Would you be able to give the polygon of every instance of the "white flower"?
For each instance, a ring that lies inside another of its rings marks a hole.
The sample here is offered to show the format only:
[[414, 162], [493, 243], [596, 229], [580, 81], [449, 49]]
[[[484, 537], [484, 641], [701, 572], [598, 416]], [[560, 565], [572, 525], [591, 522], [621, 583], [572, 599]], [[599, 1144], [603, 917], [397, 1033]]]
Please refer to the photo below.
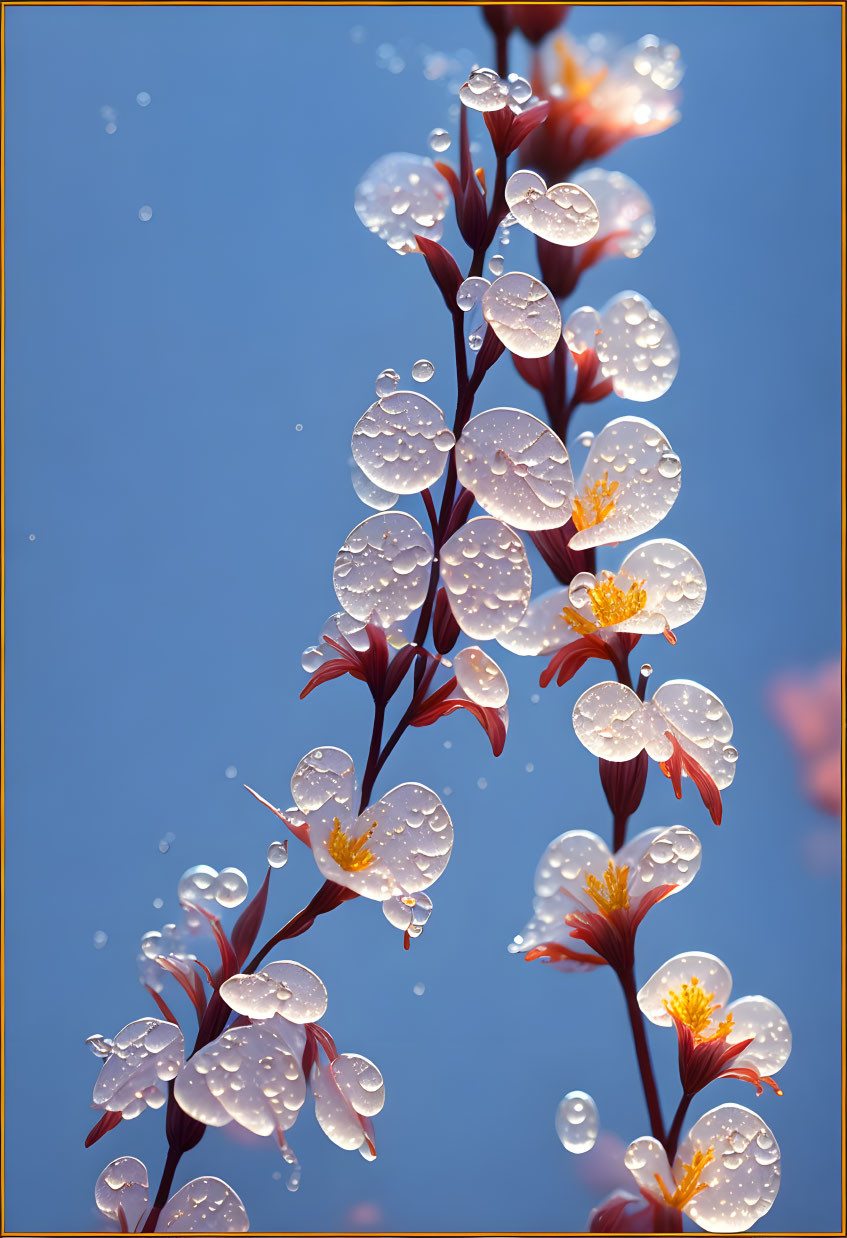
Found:
[[748, 1229], [770, 1210], [778, 1192], [780, 1175], [780, 1151], [772, 1132], [757, 1114], [742, 1106], [726, 1103], [708, 1111], [694, 1125], [681, 1145], [671, 1170], [665, 1150], [657, 1140], [647, 1137], [636, 1139], [627, 1150], [625, 1161], [643, 1194], [653, 1201], [682, 1211], [707, 1232], [734, 1233]]
[[166, 1103], [168, 1083], [174, 1079], [184, 1060], [184, 1038], [179, 1026], [161, 1019], [145, 1018], [127, 1024], [111, 1041], [99, 1036], [90, 1037], [87, 1043], [94, 1053], [105, 1059], [94, 1086], [93, 1107], [98, 1110], [121, 1114], [127, 1120], [137, 1117], [148, 1107], [158, 1109]]
[[614, 967], [625, 966], [631, 961], [635, 931], [646, 913], [655, 903], [687, 886], [699, 870], [701, 847], [698, 837], [681, 825], [661, 829], [654, 828], [637, 835], [613, 855], [599, 835], [578, 829], [562, 833], [546, 848], [535, 873], [534, 916], [509, 948], [512, 953], [525, 953], [528, 960], [544, 958], [561, 971], [588, 971], [607, 962]]
[[596, 352], [603, 377], [611, 380], [615, 393], [624, 398], [641, 402], [656, 399], [669, 389], [677, 374], [679, 365], [679, 346], [670, 324], [640, 293], [625, 290], [610, 300], [601, 311], [585, 306], [576, 309], [565, 324], [563, 332], [566, 344], [572, 353], [582, 353], [588, 348]]
[[369, 167], [356, 189], [355, 209], [360, 221], [399, 254], [418, 252], [415, 234], [437, 242], [442, 234], [449, 190], [446, 182], [429, 159], [408, 153], [392, 153], [382, 157]]
[[352, 803], [355, 789], [353, 760], [345, 751], [331, 747], [311, 750], [298, 764], [290, 783], [297, 808], [308, 822], [312, 850], [323, 877], [378, 902], [404, 894], [414, 895], [430, 886], [444, 870], [449, 859], [453, 838], [452, 820], [435, 792], [418, 783], [405, 783], [389, 791], [357, 817]]
[[[192, 1180], [175, 1193], [163, 1207], [157, 1218], [156, 1232], [248, 1232], [249, 1221], [242, 1202], [234, 1190], [217, 1177], [201, 1177]], [[95, 1188], [95, 1203], [103, 1215], [120, 1223], [123, 1232], [136, 1232], [148, 1207], [148, 1174], [145, 1164], [133, 1157], [124, 1156], [111, 1161], [99, 1175]]]
[[700, 684], [687, 680], [670, 680], [660, 687], [650, 701], [642, 702], [633, 690], [619, 683], [608, 681], [587, 690], [577, 701], [573, 713], [574, 729], [582, 744], [596, 756], [612, 761], [627, 761], [645, 750], [671, 780], [677, 798], [682, 798], [681, 779], [686, 775], [693, 780], [715, 823], [720, 824], [722, 809], [720, 791], [729, 786], [734, 778], [738, 753], [729, 743], [733, 730], [732, 721], [721, 700]]

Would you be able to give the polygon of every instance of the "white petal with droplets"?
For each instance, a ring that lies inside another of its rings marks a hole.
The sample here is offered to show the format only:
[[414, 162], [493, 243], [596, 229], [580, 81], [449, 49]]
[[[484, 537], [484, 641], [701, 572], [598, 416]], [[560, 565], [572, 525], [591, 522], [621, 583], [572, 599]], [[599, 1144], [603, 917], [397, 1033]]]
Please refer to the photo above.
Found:
[[525, 657], [552, 653], [576, 638], [577, 634], [565, 622], [562, 617], [563, 608], [570, 603], [568, 587], [557, 587], [531, 601], [524, 615], [518, 624], [508, 632], [497, 636], [498, 643], [511, 652]]
[[570, 830], [560, 835], [549, 844], [541, 858], [535, 872], [534, 885], [536, 894], [547, 897], [561, 890], [570, 898], [570, 911], [579, 903], [585, 903], [594, 911], [594, 905], [585, 893], [587, 873], [601, 877], [612, 856], [605, 842], [597, 834], [581, 830]]
[[630, 898], [634, 903], [660, 885], [670, 884], [675, 887], [673, 893], [677, 893], [691, 882], [699, 870], [703, 848], [697, 835], [684, 826], [675, 825], [665, 828], [645, 831], [621, 849], [616, 858], [617, 863], [628, 863], [632, 865], [628, 882]]
[[585, 188], [569, 183], [558, 183], [548, 188], [544, 178], [531, 170], [518, 170], [510, 176], [505, 189], [506, 202], [516, 221], [533, 234], [557, 245], [572, 246], [582, 244], [592, 239], [598, 231], [600, 218], [596, 202]]
[[511, 272], [496, 279], [483, 295], [481, 304], [483, 316], [504, 346], [518, 356], [529, 358], [546, 356], [553, 351], [561, 335], [561, 316], [556, 301], [544, 284], [530, 275], [520, 272]]
[[470, 419], [460, 437], [456, 452], [457, 477], [488, 513], [519, 529], [546, 529], [560, 527], [570, 516], [575, 487], [567, 449], [556, 434], [536, 417], [517, 409], [497, 408], [481, 412]]
[[455, 440], [445, 421], [442, 410], [429, 399], [415, 391], [396, 391], [372, 404], [356, 424], [353, 434], [352, 445], [354, 460], [371, 481], [388, 492], [402, 494], [417, 493], [436, 482], [442, 474]]
[[743, 1106], [726, 1104], [709, 1111], [696, 1122], [681, 1145], [675, 1161], [675, 1172], [680, 1176], [683, 1164], [690, 1164], [695, 1152], [713, 1148], [714, 1160], [703, 1169], [700, 1182], [708, 1188], [695, 1195], [684, 1211], [697, 1223], [709, 1232], [732, 1233], [746, 1230], [769, 1211], [777, 1195], [780, 1177], [780, 1151], [772, 1132], [757, 1114]]
[[753, 1036], [753, 1042], [739, 1054], [732, 1065], [751, 1066], [762, 1075], [772, 1075], [784, 1066], [790, 1055], [792, 1043], [792, 1034], [785, 1015], [774, 1002], [762, 996], [745, 996], [729, 1004], [725, 1013], [733, 1016], [733, 1026], [727, 1037], [728, 1044], [736, 1044]]
[[319, 1020], [326, 1011], [328, 998], [326, 987], [316, 974], [298, 962], [283, 960], [263, 964], [262, 971], [274, 984], [283, 986], [291, 995], [280, 1011], [284, 1018], [293, 1023], [302, 1024]]
[[192, 1056], [176, 1078], [174, 1089], [176, 1100], [184, 1111], [197, 1120], [213, 1126], [222, 1126], [233, 1120], [259, 1136], [284, 1131], [293, 1124], [305, 1099], [305, 1081], [299, 1060], [290, 1046], [291, 1025], [277, 1015], [267, 1022], [231, 1028]]
[[123, 1211], [129, 1232], [134, 1233], [147, 1208], [148, 1198], [148, 1173], [144, 1163], [132, 1156], [121, 1156], [109, 1163], [100, 1174], [95, 1185], [95, 1204], [103, 1215], [117, 1221], [119, 1206]]
[[175, 1024], [158, 1019], [146, 1018], [127, 1024], [114, 1038], [110, 1054], [104, 1062], [94, 1087], [93, 1096], [95, 1107], [122, 1113], [125, 1119], [135, 1118], [148, 1106], [159, 1109], [167, 1098], [167, 1085], [176, 1075], [184, 1061], [184, 1040], [182, 1032]]
[[[687, 952], [673, 957], [660, 967], [641, 988], [638, 993], [638, 1003], [643, 1013], [652, 1023], [669, 1028], [674, 1022], [664, 1003], [671, 1001], [669, 995], [671, 991], [679, 993], [681, 986], [690, 984], [695, 977], [706, 992], [713, 994], [715, 1004], [723, 1008], [728, 1000], [732, 985], [731, 973], [722, 960], [711, 954]], [[722, 1009], [717, 1020], [725, 1017]]]
[[484, 112], [502, 110], [509, 102], [509, 85], [492, 68], [474, 68], [467, 81], [459, 90], [460, 101], [466, 106], [477, 111]]
[[625, 1166], [629, 1169], [641, 1190], [654, 1200], [662, 1201], [662, 1196], [657, 1184], [656, 1175], [672, 1190], [673, 1182], [670, 1167], [665, 1149], [659, 1142], [651, 1137], [640, 1137], [632, 1142], [627, 1148], [624, 1159]]
[[666, 319], [640, 293], [622, 292], [601, 310], [602, 328], [595, 347], [603, 376], [612, 380], [615, 393], [624, 398], [642, 402], [657, 398], [667, 391], [676, 377], [679, 364], [679, 346], [673, 331]]
[[205, 1176], [194, 1179], [185, 1185], [170, 1198], [160, 1214], [156, 1228], [158, 1232], [202, 1232], [211, 1233], [248, 1232], [249, 1220], [242, 1201], [234, 1190], [219, 1178]]
[[371, 481], [351, 456], [350, 462], [349, 460], [352, 486], [357, 496], [363, 503], [377, 511], [387, 511], [394, 507], [400, 495], [385, 490]]
[[[617, 625], [619, 630], [649, 633], [659, 633], [667, 626], [673, 631], [695, 617], [703, 606], [706, 594], [706, 579], [702, 566], [687, 547], [675, 541], [657, 539], [641, 544], [628, 554], [622, 563], [619, 575], [642, 583], [646, 598], [644, 609], [631, 619]], [[615, 581], [625, 588], [627, 582]]]
[[417, 252], [418, 247], [414, 237], [418, 234], [435, 241], [441, 238], [449, 191], [446, 182], [429, 159], [408, 153], [393, 153], [384, 156], [371, 165], [356, 188], [355, 210], [362, 223], [399, 253]]
[[370, 1117], [374, 1116], [382, 1110], [385, 1102], [385, 1091], [383, 1078], [377, 1066], [369, 1059], [361, 1055], [345, 1053], [340, 1055], [330, 1064], [334, 1080], [342, 1095], [357, 1113]]
[[603, 251], [605, 257], [618, 253], [629, 258], [638, 257], [655, 235], [656, 227], [652, 203], [638, 184], [623, 173], [596, 167], [579, 172], [580, 186], [589, 193], [596, 203], [599, 216], [598, 240], [606, 240]]
[[440, 554], [441, 576], [455, 616], [462, 630], [474, 639], [491, 639], [508, 631], [518, 623], [526, 610], [531, 592], [531, 572], [523, 543], [514, 531], [497, 519], [485, 516], [473, 518], [447, 541]]
[[409, 933], [410, 937], [416, 937], [420, 935], [431, 914], [433, 906], [432, 901], [427, 894], [419, 891], [413, 894], [401, 895], [382, 901], [382, 912], [390, 924], [401, 931]]
[[477, 646], [470, 646], [453, 655], [453, 670], [459, 686], [469, 700], [483, 707], [497, 709], [506, 704], [509, 694], [509, 686], [505, 675], [496, 662]]
[[732, 720], [722, 701], [705, 687], [693, 681], [685, 680], [671, 680], [662, 685], [653, 696], [652, 703], [660, 713], [661, 720], [654, 724], [661, 733], [647, 749], [654, 759], [666, 760], [670, 755], [670, 743], [663, 737], [668, 724], [672, 728], [681, 744], [706, 770], [721, 790], [730, 785], [735, 775], [737, 754], [731, 747], [727, 750], [733, 731]]
[[644, 746], [643, 704], [633, 690], [619, 683], [607, 681], [589, 689], [581, 695], [574, 706], [573, 721], [576, 734], [585, 747], [596, 756], [609, 760], [621, 761], [630, 759], [638, 754]]
[[370, 1121], [365, 1115], [359, 1116], [348, 1101], [335, 1079], [330, 1067], [316, 1061], [310, 1076], [310, 1086], [313, 1094], [317, 1121], [327, 1136], [338, 1146], [346, 1150], [357, 1150], [366, 1142], [366, 1132], [370, 1132]]
[[336, 816], [344, 821], [352, 815], [355, 784], [353, 761], [349, 754], [338, 748], [327, 747], [310, 750], [299, 762], [291, 779], [291, 790], [297, 806], [310, 824], [314, 821], [325, 821], [331, 823]]
[[433, 542], [418, 521], [404, 512], [386, 512], [369, 517], [353, 529], [338, 552], [333, 572], [333, 584], [342, 608], [355, 618], [375, 622], [384, 628], [405, 618], [423, 604], [427, 590], [433, 553]]
[[291, 999], [291, 992], [282, 984], [274, 980], [263, 970], [252, 974], [235, 974], [222, 983], [219, 990], [221, 998], [238, 1014], [257, 1020], [268, 1019], [277, 1014], [285, 1015], [287, 1006]]
[[672, 507], [679, 492], [681, 481], [681, 466], [661, 430], [647, 420], [637, 417], [621, 417], [609, 422], [595, 437], [576, 486], [577, 496], [585, 505], [587, 492], [598, 486], [611, 490], [612, 507], [600, 523], [592, 524], [576, 532], [569, 543], [572, 549], [582, 549], [627, 540], [644, 534], [656, 526]]

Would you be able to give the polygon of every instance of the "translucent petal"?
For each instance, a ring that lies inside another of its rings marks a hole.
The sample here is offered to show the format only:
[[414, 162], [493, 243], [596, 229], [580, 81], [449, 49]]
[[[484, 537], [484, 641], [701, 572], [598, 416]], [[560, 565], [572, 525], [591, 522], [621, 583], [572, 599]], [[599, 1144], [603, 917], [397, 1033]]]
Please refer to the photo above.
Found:
[[433, 553], [433, 543], [418, 521], [404, 512], [387, 512], [371, 516], [353, 529], [338, 552], [333, 573], [333, 584], [342, 607], [355, 618], [374, 622], [385, 627], [405, 618], [421, 606], [426, 596]]
[[644, 748], [644, 724], [642, 703], [633, 690], [619, 683], [607, 681], [589, 689], [581, 695], [574, 706], [573, 721], [577, 736], [586, 748], [596, 756], [609, 760], [620, 761], [631, 759]]
[[145, 1165], [135, 1157], [121, 1156], [109, 1163], [100, 1174], [95, 1185], [95, 1204], [103, 1215], [117, 1221], [119, 1205], [123, 1210], [130, 1233], [134, 1232], [147, 1208], [148, 1198], [148, 1173]]
[[93, 1090], [93, 1100], [96, 1107], [123, 1114], [126, 1119], [138, 1116], [148, 1104], [156, 1108], [166, 1099], [168, 1082], [176, 1076], [184, 1061], [184, 1040], [182, 1032], [175, 1024], [158, 1019], [146, 1018], [127, 1024], [114, 1038], [110, 1054], [104, 1061]]
[[382, 911], [389, 923], [401, 931], [409, 931], [411, 936], [418, 936], [430, 917], [433, 905], [428, 895], [422, 892], [416, 892], [415, 894], [396, 896], [382, 902]]
[[673, 1191], [673, 1185], [671, 1172], [666, 1152], [661, 1144], [651, 1137], [640, 1137], [630, 1144], [625, 1152], [624, 1162], [642, 1191], [654, 1200], [662, 1201], [662, 1194], [657, 1185], [656, 1174]]
[[505, 347], [518, 356], [529, 358], [546, 356], [553, 351], [561, 336], [561, 317], [557, 303], [544, 284], [526, 273], [511, 272], [496, 279], [484, 293], [481, 304], [483, 316]]
[[505, 187], [506, 201], [516, 221], [533, 234], [557, 245], [575, 246], [591, 240], [598, 230], [600, 218], [596, 202], [586, 190], [575, 184], [559, 183], [548, 188], [543, 177], [531, 170], [518, 170], [511, 175]]
[[[570, 929], [563, 920], [566, 914], [575, 910], [575, 904], [572, 898], [558, 890], [546, 897], [536, 896], [533, 902], [533, 915], [521, 932], [514, 939], [508, 948], [511, 953], [524, 953], [538, 945], [553, 942], [566, 946], [588, 956], [592, 953], [588, 947], [570, 937]], [[601, 963], [598, 957], [596, 964], [567, 959], [558, 960], [544, 964], [564, 973], [571, 973], [591, 971]]]
[[259, 1136], [288, 1129], [294, 1122], [305, 1099], [305, 1081], [299, 1060], [292, 1051], [288, 1039], [290, 1024], [278, 1015], [266, 1022], [231, 1028], [191, 1057], [177, 1077], [174, 1086], [176, 1100], [188, 1115], [208, 1125], [223, 1126], [233, 1120]]
[[[646, 894], [660, 885], [669, 884], [674, 885], [676, 894], [690, 883], [700, 868], [702, 848], [699, 838], [685, 826], [674, 825], [663, 829], [646, 831], [633, 840], [633, 853], [637, 854], [636, 846], [640, 847], [640, 857], [630, 872], [628, 886], [631, 902], [636, 903]], [[616, 861], [621, 862], [619, 857], [627, 849], [623, 849]]]
[[317, 864], [325, 877], [364, 896], [379, 901], [405, 894], [414, 894], [429, 887], [442, 873], [448, 862], [453, 841], [452, 822], [438, 795], [421, 784], [407, 783], [396, 787], [366, 809], [358, 819], [343, 827], [345, 838], [360, 844], [357, 854], [344, 857], [332, 832], [334, 823], [310, 818], [312, 847]]
[[[674, 1021], [665, 1006], [671, 990], [679, 992], [681, 985], [690, 983], [695, 976], [703, 989], [713, 995], [713, 1002], [722, 1007], [726, 1006], [732, 986], [732, 978], [729, 970], [721, 960], [712, 954], [687, 952], [673, 957], [660, 967], [642, 987], [638, 993], [638, 1003], [645, 1016], [656, 1025], [671, 1027]], [[717, 1019], [725, 1018], [725, 1012], [721, 1009]]]
[[608, 239], [603, 251], [605, 257], [618, 253], [629, 258], [638, 257], [654, 237], [656, 229], [652, 203], [638, 184], [623, 173], [596, 167], [579, 172], [579, 184], [595, 201], [599, 216], [598, 240]]
[[[707, 771], [721, 790], [730, 785], [735, 775], [737, 752], [728, 745], [733, 733], [732, 721], [722, 701], [702, 685], [688, 680], [671, 680], [662, 685], [653, 696], [652, 701], [664, 720], [670, 725], [682, 745]], [[665, 740], [666, 748], [656, 759], [666, 760], [670, 755], [670, 744]], [[661, 747], [658, 742], [647, 749], [651, 756]]]
[[531, 601], [524, 615], [518, 624], [508, 632], [497, 636], [498, 643], [511, 652], [522, 656], [552, 653], [576, 637], [577, 633], [567, 626], [562, 617], [563, 608], [570, 603], [568, 587], [556, 587]]
[[531, 572], [523, 543], [514, 531], [497, 519], [484, 516], [473, 518], [447, 541], [440, 554], [441, 576], [455, 616], [462, 630], [473, 639], [491, 639], [512, 629], [524, 614], [531, 594]]
[[469, 699], [480, 706], [497, 709], [505, 705], [509, 695], [509, 686], [505, 675], [496, 662], [477, 646], [469, 646], [453, 656], [453, 670], [460, 688]]
[[580, 307], [573, 311], [563, 326], [563, 336], [568, 349], [573, 353], [579, 354], [587, 350], [595, 350], [597, 339], [602, 329], [602, 324], [600, 316], [597, 310], [591, 307]]
[[356, 495], [363, 503], [377, 511], [386, 511], [394, 507], [399, 498], [398, 494], [387, 491], [372, 482], [351, 457], [350, 463], [351, 481]]
[[582, 1091], [575, 1090], [568, 1093], [558, 1105], [555, 1116], [556, 1133], [565, 1149], [576, 1154], [588, 1152], [595, 1146], [600, 1126], [597, 1105], [590, 1095]]
[[674, 1166], [678, 1180], [684, 1164], [690, 1164], [696, 1151], [713, 1150], [714, 1160], [706, 1166], [700, 1179], [708, 1188], [695, 1195], [684, 1211], [701, 1227], [711, 1232], [732, 1233], [746, 1230], [770, 1210], [779, 1188], [780, 1170], [780, 1151], [771, 1129], [752, 1111], [736, 1104], [725, 1104], [709, 1111], [696, 1122], [680, 1147]]
[[384, 156], [371, 165], [355, 189], [355, 211], [363, 224], [399, 253], [417, 252], [416, 234], [435, 241], [441, 238], [449, 191], [447, 184], [430, 159], [407, 153], [393, 153]]
[[285, 1009], [291, 1000], [291, 993], [284, 985], [274, 980], [264, 970], [253, 974], [235, 974], [220, 985], [220, 996], [237, 1014], [260, 1020], [270, 1018], [275, 1014], [285, 1015]]
[[288, 1021], [299, 1024], [318, 1021], [327, 1009], [327, 990], [320, 978], [311, 970], [297, 962], [284, 960], [263, 964], [262, 972], [276, 985], [283, 985], [292, 995], [280, 1012]]
[[455, 439], [446, 424], [442, 410], [433, 402], [416, 391], [395, 391], [372, 404], [357, 423], [353, 431], [352, 446], [354, 460], [371, 481], [386, 491], [401, 494], [417, 493], [436, 482], [442, 474]]
[[561, 527], [570, 516], [574, 489], [573, 476], [567, 451], [558, 436], [538, 419], [518, 409], [498, 408], [481, 412], [470, 419], [461, 435], [456, 452], [458, 480], [474, 494], [478, 503], [490, 514], [520, 529], [545, 529]]
[[316, 1061], [310, 1076], [310, 1086], [313, 1094], [317, 1121], [327, 1136], [338, 1146], [346, 1150], [355, 1150], [365, 1143], [365, 1127], [339, 1087], [329, 1067]]
[[542, 856], [535, 872], [534, 887], [537, 895], [547, 897], [562, 889], [570, 898], [569, 910], [573, 910], [576, 903], [586, 902], [594, 910], [594, 904], [585, 897], [586, 876], [590, 873], [601, 876], [612, 856], [605, 842], [596, 834], [581, 830], [571, 830], [560, 835], [549, 844]]
[[667, 626], [673, 631], [695, 617], [699, 612], [705, 600], [706, 584], [705, 574], [701, 565], [688, 548], [675, 541], [658, 539], [643, 543], [628, 554], [621, 565], [620, 574], [632, 581], [640, 581], [647, 596], [643, 610], [629, 620], [616, 625], [619, 630], [626, 631], [659, 633]]
[[728, 1042], [733, 1045], [754, 1036], [754, 1041], [734, 1061], [733, 1065], [752, 1066], [760, 1075], [772, 1075], [783, 1067], [791, 1054], [792, 1034], [786, 1018], [778, 1006], [768, 999], [760, 996], [745, 996], [729, 1004], [725, 1013], [733, 1015], [733, 1027], [727, 1037]]
[[355, 787], [353, 760], [345, 751], [332, 747], [311, 750], [301, 759], [291, 778], [291, 790], [297, 806], [305, 815], [308, 822], [324, 821], [330, 824], [336, 816], [344, 823], [353, 816], [353, 799]]
[[569, 544], [575, 550], [628, 540], [644, 534], [656, 526], [671, 509], [679, 492], [681, 481], [681, 466], [661, 430], [647, 420], [637, 417], [622, 417], [609, 422], [595, 437], [576, 486], [578, 497], [591, 510], [585, 496], [598, 487], [612, 492], [603, 507], [603, 519], [576, 532]]
[[641, 402], [655, 399], [667, 391], [676, 377], [679, 364], [679, 346], [668, 321], [640, 294], [630, 291], [619, 294], [601, 310], [602, 329], [595, 345], [603, 376], [612, 380], [615, 393], [624, 398]]
[[156, 1228], [157, 1232], [248, 1232], [249, 1221], [244, 1205], [235, 1191], [219, 1178], [203, 1176], [192, 1180], [173, 1195], [164, 1207], [159, 1217]]
[[380, 1071], [374, 1063], [362, 1055], [345, 1053], [339, 1055], [330, 1065], [334, 1080], [342, 1095], [357, 1113], [371, 1117], [382, 1111], [385, 1101], [385, 1091], [383, 1078]]
[[509, 104], [509, 85], [491, 68], [475, 68], [471, 73], [468, 80], [459, 90], [460, 101], [466, 106], [474, 110], [483, 112], [500, 110]]

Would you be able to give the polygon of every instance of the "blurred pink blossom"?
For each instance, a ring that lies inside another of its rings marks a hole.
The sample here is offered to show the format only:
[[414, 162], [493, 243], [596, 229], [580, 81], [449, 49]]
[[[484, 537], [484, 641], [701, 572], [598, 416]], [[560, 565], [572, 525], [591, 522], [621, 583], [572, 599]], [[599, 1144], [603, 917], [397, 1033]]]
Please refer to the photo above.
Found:
[[352, 1228], [365, 1229], [380, 1224], [383, 1216], [381, 1207], [378, 1203], [368, 1200], [362, 1200], [351, 1205], [346, 1214], [346, 1221]]
[[841, 709], [842, 673], [840, 660], [834, 659], [811, 671], [792, 671], [781, 674], [769, 684], [768, 697], [772, 714], [786, 734], [798, 760], [800, 780], [804, 794], [822, 812], [839, 816], [841, 811]]

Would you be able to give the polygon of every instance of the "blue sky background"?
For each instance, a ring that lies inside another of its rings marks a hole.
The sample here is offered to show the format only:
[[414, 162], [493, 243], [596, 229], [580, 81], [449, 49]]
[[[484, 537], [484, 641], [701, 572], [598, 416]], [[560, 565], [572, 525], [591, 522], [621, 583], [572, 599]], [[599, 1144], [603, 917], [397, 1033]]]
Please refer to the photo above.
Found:
[[[425, 393], [451, 406], [450, 324], [419, 258], [398, 258], [360, 225], [351, 209], [354, 185], [371, 160], [392, 149], [425, 152], [429, 129], [450, 124], [446, 84], [423, 78], [425, 48], [491, 61], [489, 37], [475, 8], [32, 7], [7, 7], [7, 715], [6, 1228], [92, 1228], [94, 1179], [113, 1156], [139, 1155], [157, 1181], [164, 1155], [163, 1115], [150, 1112], [84, 1151], [96, 1065], [82, 1041], [155, 1011], [135, 979], [138, 937], [175, 915], [176, 880], [190, 864], [237, 865], [259, 882], [273, 822], [240, 788], [245, 780], [283, 804], [294, 763], [313, 745], [339, 744], [364, 763], [369, 698], [361, 685], [337, 682], [300, 703], [300, 654], [334, 608], [331, 561], [346, 532], [366, 514], [348, 485], [349, 436], [381, 369], [429, 356], [437, 370]], [[672, 391], [642, 412], [660, 423], [685, 463], [683, 493], [661, 531], [690, 545], [708, 572], [709, 601], [675, 647], [641, 641], [657, 676], [700, 679], [731, 708], [741, 757], [719, 831], [690, 792], [679, 806], [654, 772], [636, 826], [684, 822], [702, 834], [705, 861], [691, 889], [649, 915], [638, 940], [641, 980], [672, 953], [706, 948], [727, 960], [738, 994], [764, 992], [784, 1007], [796, 1035], [782, 1100], [731, 1082], [711, 1086], [691, 1115], [730, 1099], [759, 1108], [783, 1147], [783, 1187], [766, 1228], [810, 1230], [840, 1226], [840, 883], [803, 867], [803, 836], [825, 821], [801, 798], [791, 754], [763, 704], [768, 680], [786, 666], [813, 667], [839, 648], [839, 7], [631, 7], [575, 9], [570, 32], [656, 33], [680, 45], [687, 65], [682, 123], [665, 135], [632, 143], [604, 162], [635, 177], [654, 199], [659, 234], [641, 259], [608, 263], [585, 278], [575, 305], [636, 287], [669, 317], [682, 345], [682, 367]], [[457, 841], [428, 929], [408, 954], [375, 905], [360, 899], [321, 921], [289, 953], [317, 971], [330, 989], [327, 1023], [342, 1050], [362, 1051], [381, 1065], [389, 1090], [373, 1166], [330, 1145], [305, 1110], [291, 1136], [304, 1168], [299, 1194], [287, 1193], [274, 1147], [212, 1131], [182, 1163], [178, 1180], [219, 1173], [242, 1194], [254, 1229], [345, 1230], [351, 1204], [377, 1204], [383, 1230], [563, 1230], [580, 1227], [595, 1200], [553, 1132], [553, 1111], [565, 1091], [580, 1087], [596, 1097], [603, 1125], [629, 1140], [648, 1129], [620, 997], [609, 975], [566, 977], [505, 953], [529, 911], [533, 869], [547, 841], [566, 827], [609, 829], [594, 762], [573, 738], [569, 710], [597, 669], [533, 701], [540, 665], [503, 655], [512, 690], [510, 739], [498, 762], [467, 715], [405, 737], [378, 787], [416, 778], [450, 794]], [[289, 866], [274, 876], [268, 926], [284, 922], [318, 887], [312, 858], [294, 843]], [[540, 407], [505, 359], [487, 379], [478, 404]], [[669, 1031], [651, 1036], [667, 1109], [676, 1103], [676, 1049]], [[627, 410], [615, 397], [580, 414], [576, 429], [594, 428]]]

